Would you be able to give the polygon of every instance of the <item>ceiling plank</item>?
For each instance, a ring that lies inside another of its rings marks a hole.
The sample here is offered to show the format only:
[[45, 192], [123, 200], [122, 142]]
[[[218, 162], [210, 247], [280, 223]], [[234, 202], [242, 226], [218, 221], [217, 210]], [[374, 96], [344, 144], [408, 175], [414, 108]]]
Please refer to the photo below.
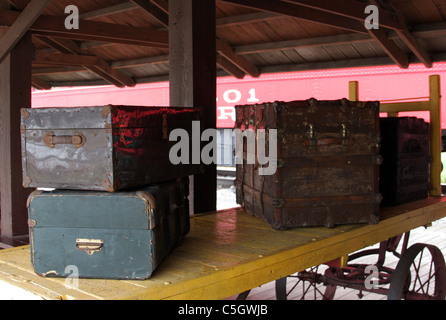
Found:
[[[135, 45], [163, 48], [168, 48], [168, 34], [166, 31], [151, 29], [143, 27], [137, 27], [85, 20], [81, 20], [79, 24], [80, 28], [68, 30], [64, 27], [64, 18], [46, 15], [41, 15], [30, 28], [35, 34], [73, 39], [99, 41]], [[11, 26], [18, 17], [20, 13], [6, 10], [0, 10], [0, 25], [7, 26]]]
[[[132, 87], [136, 84], [133, 79], [122, 72], [111, 67], [110, 64], [99, 58], [98, 59], [98, 63], [94, 66], [83, 66], [87, 69], [94, 72], [112, 84], [121, 87], [128, 86]], [[39, 36], [38, 35], [38, 39], [46, 44], [62, 53], [67, 54], [71, 54], [80, 55], [82, 54], [78, 44], [72, 40], [64, 39], [55, 39], [47, 37]]]
[[290, 16], [304, 20], [322, 24], [350, 31], [362, 33], [366, 33], [364, 26], [358, 21], [354, 19], [342, 17], [338, 15], [306, 7], [298, 6], [294, 4], [275, 0], [221, 0], [221, 1], [230, 3], [236, 5], [247, 7], [254, 9]]
[[130, 2], [125, 2], [112, 6], [103, 8], [91, 11], [80, 14], [79, 18], [87, 20], [111, 15], [136, 9], [137, 7], [134, 3]]
[[[365, 10], [368, 4], [357, 1], [345, 0], [339, 0], [335, 1], [331, 0], [320, 0], [316, 1], [312, 0], [284, 0], [287, 2], [297, 4], [301, 6], [331, 13], [363, 22], [367, 17]], [[379, 22], [381, 27], [397, 30], [403, 30], [404, 26], [395, 16], [393, 13], [380, 7], [379, 14]]]
[[12, 25], [3, 37], [0, 42], [0, 63], [6, 57], [23, 36], [30, 28], [39, 17], [51, 1], [52, 0], [32, 0], [18, 16]]

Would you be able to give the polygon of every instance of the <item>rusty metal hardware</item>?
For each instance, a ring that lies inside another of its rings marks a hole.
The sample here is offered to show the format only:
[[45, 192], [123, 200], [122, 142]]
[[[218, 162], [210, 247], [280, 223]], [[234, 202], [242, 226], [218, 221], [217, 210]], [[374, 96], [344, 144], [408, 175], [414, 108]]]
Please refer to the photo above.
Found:
[[349, 133], [346, 124], [342, 124], [342, 128], [340, 133], [342, 138], [331, 137], [325, 138], [318, 138], [313, 124], [310, 124], [307, 133], [308, 140], [305, 141], [305, 145], [312, 147], [320, 146], [337, 145], [341, 145], [346, 147], [354, 144], [354, 140], [349, 138]]
[[51, 148], [55, 148], [56, 143], [57, 144], [72, 144], [76, 149], [80, 148], [86, 143], [86, 139], [84, 135], [80, 133], [76, 132], [75, 133], [74, 135], [70, 136], [58, 136], [54, 135], [54, 132], [49, 132], [44, 136], [43, 140], [45, 144], [46, 145]]
[[83, 251], [90, 255], [92, 255], [96, 252], [97, 252], [101, 251], [104, 241], [100, 239], [76, 239], [76, 249]]

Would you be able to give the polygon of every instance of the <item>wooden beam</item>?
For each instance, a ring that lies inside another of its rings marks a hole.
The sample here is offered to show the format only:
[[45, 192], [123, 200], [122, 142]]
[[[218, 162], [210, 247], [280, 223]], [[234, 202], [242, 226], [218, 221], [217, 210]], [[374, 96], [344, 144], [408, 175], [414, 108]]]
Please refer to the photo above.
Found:
[[[248, 54], [292, 49], [316, 47], [337, 45], [357, 43], [373, 41], [373, 38], [367, 34], [350, 33], [344, 34], [291, 40], [262, 43], [250, 45], [244, 45], [235, 47], [233, 51], [237, 54]], [[430, 23], [417, 25], [412, 28], [412, 35], [415, 39], [419, 38], [442, 37], [446, 37], [446, 22], [440, 23]], [[399, 39], [398, 34], [394, 31], [390, 31], [387, 37], [391, 40], [395, 40]]]
[[131, 78], [119, 71], [114, 69], [106, 62], [95, 56], [71, 54], [36, 52], [33, 62], [39, 64], [43, 64], [63, 66], [80, 66], [85, 67], [101, 76], [106, 80], [114, 84], [119, 87], [130, 86], [135, 86], [135, 81]]
[[274, 19], [281, 17], [281, 15], [269, 12], [255, 12], [251, 13], [232, 16], [224, 17], [217, 19], [216, 22], [217, 29], [222, 27], [239, 26], [245, 24], [253, 23], [258, 22], [263, 22], [267, 20]]
[[33, 62], [40, 64], [58, 65], [65, 66], [95, 66], [98, 62], [98, 58], [94, 56], [83, 55], [67, 54], [57, 53], [35, 52]]
[[[39, 35], [72, 39], [110, 42], [115, 43], [163, 48], [168, 48], [168, 34], [166, 31], [150, 29], [148, 28], [92, 21], [85, 20], [81, 20], [79, 24], [80, 28], [76, 29], [67, 30], [64, 25], [64, 18], [60, 17], [45, 15], [41, 15], [30, 28], [34, 34]], [[12, 25], [19, 15], [16, 11], [0, 10], [0, 25], [7, 26]]]
[[12, 25], [3, 37], [0, 42], [0, 62], [6, 57], [15, 45], [18, 42], [34, 23], [52, 0], [32, 0], [19, 15]]
[[134, 3], [130, 2], [124, 2], [119, 4], [87, 12], [83, 13], [80, 14], [80, 19], [84, 19], [86, 20], [98, 18], [120, 13], [125, 12], [132, 10], [137, 9], [137, 7]]
[[149, 0], [161, 10], [167, 14], [169, 14], [169, 6], [167, 0]]
[[228, 61], [225, 57], [220, 54], [217, 54], [217, 64], [224, 70], [238, 79], [243, 79], [245, 75], [245, 73], [234, 65], [232, 62]]
[[409, 68], [409, 59], [407, 54], [401, 49], [391, 40], [387, 36], [386, 32], [382, 29], [371, 29], [367, 31], [372, 37], [382, 48], [396, 64], [402, 68]]
[[440, 75], [433, 75], [429, 77], [430, 97], [429, 101], [430, 105], [431, 133], [431, 164], [430, 168], [431, 172], [431, 188], [430, 195], [435, 196], [441, 196], [442, 192], [441, 183], [441, 178], [442, 164], [441, 160], [442, 140], [441, 126], [442, 122], [441, 101], [441, 90]]
[[14, 8], [21, 11], [27, 6], [30, 1], [31, 0], [7, 0]]
[[[215, 0], [169, 0], [169, 31], [170, 47], [169, 51], [170, 59], [170, 106], [184, 106], [200, 108], [201, 113], [200, 122], [201, 130], [216, 128], [216, 55]], [[216, 163], [205, 165], [205, 173], [193, 176], [193, 186], [190, 190], [193, 198], [192, 204], [194, 213], [202, 213], [216, 210]], [[201, 158], [200, 150], [192, 150], [192, 156]]]
[[250, 62], [245, 58], [241, 56], [236, 54], [230, 46], [223, 41], [217, 38], [216, 42], [216, 46], [217, 52], [233, 63], [233, 64], [246, 73], [253, 77], [259, 77], [260, 74], [258, 69]]
[[395, 30], [399, 36], [408, 47], [427, 68], [432, 68], [433, 64], [430, 56], [426, 49], [416, 40], [409, 30], [406, 23], [404, 15], [396, 6], [392, 5], [393, 9], [397, 14], [399, 20], [405, 27], [401, 30]]
[[[316, 1], [312, 0], [284, 0], [287, 2], [296, 4], [301, 6], [335, 14], [341, 16], [354, 19], [359, 21], [364, 22], [367, 17], [365, 10], [368, 5], [359, 1], [343, 0], [320, 0]], [[379, 14], [379, 19], [380, 27], [398, 30], [403, 30], [404, 26], [396, 17], [393, 13], [380, 7]]]
[[221, 0], [236, 5], [237, 5], [259, 10], [285, 15], [294, 17], [300, 19], [342, 29], [362, 33], [366, 33], [364, 26], [358, 21], [354, 19], [342, 17], [335, 14], [300, 6], [290, 3], [274, 0]]
[[131, 2], [139, 7], [145, 13], [159, 22], [165, 27], [168, 28], [169, 24], [169, 19], [168, 14], [167, 14], [156, 5], [146, 0], [131, 0]]
[[[83, 66], [87, 69], [94, 72], [112, 84], [120, 87], [129, 86], [133, 87], [136, 83], [133, 79], [122, 72], [111, 67], [110, 64], [99, 58], [96, 65], [92, 66]], [[72, 40], [64, 39], [56, 39], [45, 37], [40, 36], [38, 39], [62, 53], [69, 54], [81, 55], [81, 51], [78, 44]]]
[[49, 90], [51, 89], [51, 85], [49, 83], [42, 79], [34, 75], [32, 77], [31, 83], [32, 81], [32, 86], [36, 88], [36, 89], [43, 90]]
[[22, 188], [22, 171], [21, 134], [20, 130], [21, 108], [31, 108], [31, 71], [32, 49], [32, 38], [30, 33], [27, 32], [0, 64], [0, 141], [0, 183], [1, 227], [1, 235], [10, 238], [28, 234], [28, 228], [27, 223], [28, 215], [26, 205], [27, 198], [32, 190]]
[[397, 32], [403, 41], [415, 55], [427, 68], [431, 68], [433, 67], [433, 63], [431, 58], [429, 54], [425, 48], [416, 40], [407, 28], [406, 29], [406, 30], [401, 31], [397, 31]]

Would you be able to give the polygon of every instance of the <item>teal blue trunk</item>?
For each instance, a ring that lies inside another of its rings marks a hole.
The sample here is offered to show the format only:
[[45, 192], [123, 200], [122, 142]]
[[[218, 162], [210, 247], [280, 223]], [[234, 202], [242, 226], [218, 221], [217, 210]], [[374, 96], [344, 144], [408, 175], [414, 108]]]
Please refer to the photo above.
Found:
[[189, 215], [187, 198], [188, 192], [188, 178], [155, 185], [137, 191], [103, 192], [58, 190], [51, 192], [35, 191], [30, 197], [28, 202], [31, 250], [31, 259], [36, 273], [42, 276], [53, 277], [74, 277], [73, 270], [82, 278], [129, 279], [148, 279], [160, 263], [189, 231]]

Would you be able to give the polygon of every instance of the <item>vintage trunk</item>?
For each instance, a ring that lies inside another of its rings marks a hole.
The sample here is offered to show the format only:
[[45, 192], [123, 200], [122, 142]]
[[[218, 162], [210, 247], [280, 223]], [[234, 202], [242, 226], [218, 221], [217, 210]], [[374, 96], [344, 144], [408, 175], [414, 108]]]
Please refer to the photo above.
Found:
[[394, 118], [381, 118], [381, 153], [383, 158], [383, 162], [380, 173], [380, 191], [383, 196], [383, 204], [388, 205], [395, 205], [426, 198], [428, 197], [430, 186], [430, 175], [429, 171], [430, 163], [430, 125], [423, 120], [413, 117], [398, 117]]
[[22, 109], [21, 131], [22, 141], [23, 183], [24, 187], [39, 187], [81, 190], [115, 191], [169, 180], [202, 172], [202, 165], [173, 165], [169, 160], [169, 151], [176, 142], [169, 142], [169, 134], [171, 130], [179, 128], [184, 129], [191, 135], [192, 121], [199, 119], [198, 110], [193, 108], [159, 107], [114, 106], [109, 105], [100, 107], [54, 108]]
[[120, 191], [113, 193], [98, 191], [82, 191], [60, 190], [51, 192], [37, 191], [30, 195], [28, 202], [31, 252], [31, 259], [35, 272], [41, 276], [54, 277], [68, 277], [75, 268], [80, 278], [129, 279], [148, 279], [157, 266], [172, 250], [189, 231], [188, 177], [164, 183], [152, 185], [136, 191]]
[[[347, 100], [329, 101], [319, 101], [311, 99], [307, 101], [279, 102], [236, 107], [236, 127], [244, 131], [248, 130], [255, 131], [258, 139], [258, 129], [265, 129], [267, 145], [265, 149], [267, 154], [271, 143], [277, 144], [277, 171], [271, 175], [259, 175], [259, 169], [263, 167], [257, 162], [253, 164], [246, 163], [249, 153], [248, 142], [243, 144], [244, 151], [243, 164], [237, 164], [237, 202], [249, 211], [271, 224], [273, 228], [282, 229], [293, 227], [324, 225], [330, 227], [340, 224], [367, 223], [373, 224], [379, 221], [379, 205], [381, 200], [378, 181], [381, 158], [379, 154], [379, 102], [351, 102]], [[272, 129], [277, 129], [277, 141], [268, 141]]]

